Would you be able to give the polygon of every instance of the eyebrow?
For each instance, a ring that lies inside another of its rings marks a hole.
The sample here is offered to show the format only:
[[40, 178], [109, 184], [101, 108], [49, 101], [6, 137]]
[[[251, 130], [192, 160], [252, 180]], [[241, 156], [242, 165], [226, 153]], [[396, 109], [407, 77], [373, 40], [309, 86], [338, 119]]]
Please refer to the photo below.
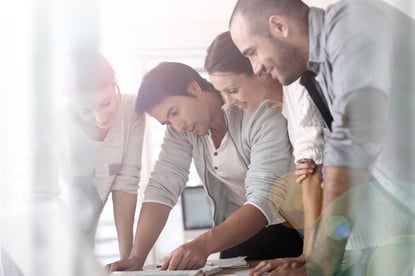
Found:
[[250, 48], [246, 49], [242, 52], [242, 55], [247, 56], [251, 54], [250, 52], [254, 51], [253, 50], [251, 46]]

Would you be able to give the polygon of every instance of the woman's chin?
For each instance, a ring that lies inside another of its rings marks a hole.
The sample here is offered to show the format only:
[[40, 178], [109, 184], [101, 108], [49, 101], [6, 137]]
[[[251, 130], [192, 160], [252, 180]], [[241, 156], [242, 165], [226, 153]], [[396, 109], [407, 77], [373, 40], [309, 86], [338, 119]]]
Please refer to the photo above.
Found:
[[96, 123], [95, 126], [100, 129], [103, 130], [108, 130], [111, 126], [111, 121], [108, 122], [103, 124], [99, 123]]

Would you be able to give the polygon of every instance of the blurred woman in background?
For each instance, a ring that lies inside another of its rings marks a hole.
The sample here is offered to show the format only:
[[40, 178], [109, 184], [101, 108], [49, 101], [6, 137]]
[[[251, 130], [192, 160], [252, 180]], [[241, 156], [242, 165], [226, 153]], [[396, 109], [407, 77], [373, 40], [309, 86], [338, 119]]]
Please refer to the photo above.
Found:
[[73, 213], [76, 221], [93, 246], [99, 217], [110, 194], [112, 195], [114, 216], [118, 237], [120, 255], [122, 259], [127, 258], [131, 250], [133, 239], [133, 226], [137, 200], [137, 192], [140, 179], [142, 146], [145, 127], [145, 118], [134, 111], [136, 95], [121, 94], [115, 79], [115, 71], [106, 58], [94, 50], [84, 49], [78, 49], [69, 55], [64, 67], [62, 90], [66, 103], [63, 114], [59, 119], [59, 144], [58, 148], [60, 185], [63, 197]]

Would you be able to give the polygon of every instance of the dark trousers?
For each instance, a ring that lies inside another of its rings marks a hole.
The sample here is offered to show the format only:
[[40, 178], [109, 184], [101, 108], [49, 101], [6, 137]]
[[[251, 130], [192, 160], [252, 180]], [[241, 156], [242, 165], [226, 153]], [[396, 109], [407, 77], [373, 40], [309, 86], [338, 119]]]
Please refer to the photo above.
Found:
[[264, 228], [254, 236], [248, 240], [236, 246], [221, 252], [220, 254], [220, 258], [230, 258], [240, 256], [247, 256], [246, 260], [263, 260], [286, 257], [296, 257], [302, 254], [303, 244], [303, 239], [295, 229], [286, 227], [281, 224], [277, 224]]

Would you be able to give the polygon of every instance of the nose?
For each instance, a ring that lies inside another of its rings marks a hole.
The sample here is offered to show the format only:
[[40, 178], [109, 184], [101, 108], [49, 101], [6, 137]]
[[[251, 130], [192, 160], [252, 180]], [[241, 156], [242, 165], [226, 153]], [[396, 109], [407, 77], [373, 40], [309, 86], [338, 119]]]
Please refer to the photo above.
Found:
[[265, 72], [265, 67], [264, 65], [259, 63], [254, 63], [252, 60], [251, 62], [252, 66], [254, 73], [254, 74], [259, 75], [260, 75], [260, 74]]
[[261, 63], [257, 61], [257, 59], [252, 58], [254, 57], [249, 57], [250, 62], [252, 66], [254, 74], [258, 74], [257, 75], [261, 74], [261, 72], [265, 71], [265, 66]]
[[224, 99], [226, 104], [229, 105], [234, 104], [235, 102], [235, 100], [232, 95], [231, 95], [227, 93], [222, 94], [224, 95]]
[[94, 115], [96, 122], [101, 123], [106, 122], [108, 119], [108, 117], [106, 113], [101, 109], [97, 109], [94, 111]]
[[184, 121], [178, 118], [174, 118], [176, 119], [172, 119], [171, 118], [170, 123], [177, 132], [184, 132], [186, 131], [185, 126], [185, 125]]

